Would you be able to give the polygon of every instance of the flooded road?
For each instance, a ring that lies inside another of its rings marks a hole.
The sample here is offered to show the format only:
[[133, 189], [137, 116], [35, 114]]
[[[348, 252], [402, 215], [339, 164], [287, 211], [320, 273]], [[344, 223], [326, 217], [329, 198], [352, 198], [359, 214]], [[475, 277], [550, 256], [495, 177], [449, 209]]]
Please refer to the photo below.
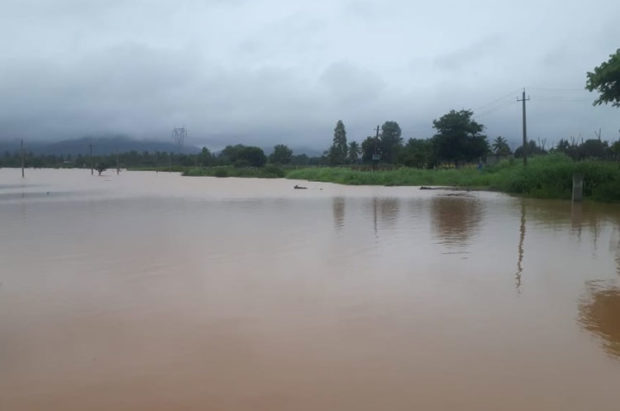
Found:
[[[126, 172], [92, 177], [88, 170], [27, 170], [24, 182], [18, 170], [0, 169], [0, 410], [442, 410], [620, 410], [620, 206], [614, 205], [527, 200], [486, 192], [421, 191], [414, 187], [354, 187], [283, 180], [186, 178], [170, 173]], [[293, 190], [297, 182], [309, 190]]]

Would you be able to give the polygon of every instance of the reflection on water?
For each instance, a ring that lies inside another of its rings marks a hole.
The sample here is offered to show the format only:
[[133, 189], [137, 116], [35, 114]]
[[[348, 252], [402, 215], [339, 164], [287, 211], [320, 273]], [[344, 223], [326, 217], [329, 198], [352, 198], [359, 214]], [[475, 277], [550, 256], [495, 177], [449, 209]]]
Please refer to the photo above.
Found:
[[390, 197], [378, 199], [375, 203], [374, 201], [375, 206], [378, 204], [380, 212], [380, 217], [383, 224], [386, 228], [394, 228], [398, 224], [399, 208], [399, 200], [396, 198], [388, 198]]
[[73, 196], [78, 195], [78, 192], [62, 191], [53, 191], [31, 192], [25, 192], [20, 192], [0, 193], [0, 201], [7, 200], [5, 201], [12, 200], [41, 199], [46, 198], [61, 198]]
[[388, 197], [377, 197], [375, 196], [367, 202], [366, 207], [370, 215], [375, 235], [378, 237], [379, 227], [386, 229], [393, 229], [397, 227], [398, 223], [400, 202], [398, 198]]
[[620, 223], [614, 231], [610, 238], [609, 245], [609, 252], [613, 252], [616, 265], [616, 272], [620, 277]]
[[520, 233], [519, 237], [518, 254], [517, 271], [515, 277], [515, 282], [517, 290], [520, 291], [521, 283], [521, 275], [523, 271], [524, 244], [526, 229], [526, 209], [525, 204], [522, 200], [521, 205], [520, 228], [519, 234]]
[[571, 212], [570, 216], [571, 222], [571, 228], [577, 235], [580, 239], [583, 225], [583, 202], [571, 202]]
[[601, 282], [589, 282], [587, 285], [588, 289], [588, 293], [579, 306], [580, 315], [579, 319], [582, 326], [602, 339], [603, 345], [608, 353], [615, 356], [620, 356], [620, 288]]
[[332, 206], [334, 222], [334, 225], [337, 230], [344, 228], [345, 210], [345, 199], [342, 197], [334, 197], [332, 201]]
[[434, 228], [440, 240], [440, 244], [450, 247], [464, 248], [469, 245], [469, 241], [479, 227], [483, 217], [484, 211], [479, 199], [471, 195], [458, 193], [460, 194], [435, 196], [431, 202], [431, 215]]
[[533, 222], [548, 228], [562, 230], [560, 229], [570, 228], [570, 233], [580, 239], [585, 230], [593, 236], [593, 245], [596, 247], [598, 239], [602, 226], [610, 223], [615, 224], [620, 226], [620, 215], [617, 204], [597, 203], [573, 203], [568, 201], [552, 200], [540, 201], [542, 200], [525, 200], [529, 219]]
[[615, 252], [616, 258], [615, 256], [616, 266], [617, 266], [616, 269], [618, 275], [620, 276], [620, 241], [619, 241]]

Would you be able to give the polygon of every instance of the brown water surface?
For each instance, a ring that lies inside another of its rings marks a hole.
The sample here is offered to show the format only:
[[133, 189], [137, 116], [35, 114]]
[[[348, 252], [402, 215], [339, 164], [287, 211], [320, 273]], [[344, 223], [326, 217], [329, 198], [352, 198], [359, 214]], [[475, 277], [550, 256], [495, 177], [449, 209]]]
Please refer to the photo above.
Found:
[[[169, 173], [127, 172], [96, 177], [83, 170], [27, 170], [24, 182], [18, 170], [0, 169], [0, 410], [454, 410], [620, 410], [620, 207], [613, 205], [527, 200], [486, 192], [419, 191], [416, 187], [354, 187], [283, 180], [188, 178]], [[293, 190], [294, 184], [308, 185], [308, 190]]]

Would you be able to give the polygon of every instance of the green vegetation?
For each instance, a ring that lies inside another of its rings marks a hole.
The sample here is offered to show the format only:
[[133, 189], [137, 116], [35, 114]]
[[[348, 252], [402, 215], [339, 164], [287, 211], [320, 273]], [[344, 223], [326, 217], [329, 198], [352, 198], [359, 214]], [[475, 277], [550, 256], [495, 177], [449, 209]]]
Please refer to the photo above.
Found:
[[614, 107], [620, 107], [620, 48], [615, 53], [611, 55], [609, 60], [594, 68], [594, 72], [588, 72], [587, 75], [586, 89], [590, 91], [597, 90], [600, 94], [599, 98], [595, 100], [593, 104], [596, 105], [611, 103]]
[[277, 144], [279, 145], [274, 146], [274, 151], [269, 157], [269, 162], [273, 164], [281, 164], [283, 165], [291, 163], [293, 156], [293, 152], [288, 146], [281, 144]]
[[473, 112], [468, 110], [462, 110], [458, 111], [452, 110], [437, 120], [433, 120], [433, 127], [437, 132], [433, 137], [433, 145], [435, 161], [444, 162], [452, 162], [455, 164], [466, 162], [479, 161], [487, 155], [489, 148], [486, 136], [481, 134], [484, 126], [478, 123], [472, 119]]
[[425, 185], [494, 190], [540, 198], [552, 198], [569, 199], [571, 195], [573, 173], [579, 173], [584, 175], [584, 197], [600, 201], [620, 201], [620, 163], [597, 161], [592, 160], [577, 162], [562, 154], [550, 155], [533, 157], [527, 167], [515, 160], [505, 160], [494, 166], [479, 170], [473, 167], [431, 170], [427, 169], [399, 168], [390, 170], [366, 171], [360, 169], [342, 168], [308, 168], [290, 171], [286, 177], [292, 179], [301, 179], [353, 185], [405, 185], [420, 186]]
[[334, 130], [333, 142], [328, 152], [328, 157], [330, 165], [337, 165], [344, 164], [347, 159], [348, 149], [346, 133], [345, 127], [342, 121], [338, 120], [337, 124]]
[[506, 139], [501, 136], [498, 136], [493, 142], [492, 146], [492, 150], [493, 154], [500, 156], [506, 156], [512, 154], [512, 152], [510, 148]]
[[108, 166], [104, 163], [102, 162], [100, 162], [93, 168], [98, 171], [98, 175], [101, 175], [106, 169], [107, 171]]
[[280, 178], [285, 177], [285, 171], [278, 167], [270, 165], [263, 167], [237, 167], [227, 166], [205, 167], [195, 167], [187, 169], [181, 174], [185, 176], [201, 176], [224, 177], [239, 177], [262, 178]]

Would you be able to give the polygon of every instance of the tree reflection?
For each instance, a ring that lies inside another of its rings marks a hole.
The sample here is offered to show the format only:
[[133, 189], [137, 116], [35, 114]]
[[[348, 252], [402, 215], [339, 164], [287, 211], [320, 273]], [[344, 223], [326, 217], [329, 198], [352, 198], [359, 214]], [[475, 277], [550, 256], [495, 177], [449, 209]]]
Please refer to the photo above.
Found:
[[337, 230], [344, 228], [345, 208], [345, 200], [342, 196], [333, 198], [332, 206], [334, 221], [334, 225]]
[[399, 209], [399, 200], [396, 198], [383, 198], [385, 199], [380, 199], [378, 203], [380, 212], [380, 219], [383, 224], [387, 227], [395, 227], [398, 219]]
[[580, 315], [579, 320], [582, 327], [601, 338], [605, 349], [609, 353], [614, 356], [620, 356], [620, 288], [613, 286], [602, 286], [597, 282], [592, 282], [588, 284], [588, 296], [580, 303], [579, 308]]
[[433, 226], [441, 240], [441, 244], [461, 246], [468, 244], [468, 240], [477, 230], [482, 218], [483, 212], [483, 208], [480, 202], [477, 198], [466, 195], [454, 194], [456, 195], [438, 196], [433, 198], [431, 206], [431, 214]]
[[400, 206], [399, 198], [380, 198], [374, 197], [371, 202], [373, 221], [373, 226], [375, 235], [378, 235], [378, 223], [380, 222], [383, 227], [392, 228], [396, 226], [398, 218]]
[[616, 264], [616, 270], [618, 275], [620, 275], [620, 241], [616, 250], [616, 256], [615, 260]]

